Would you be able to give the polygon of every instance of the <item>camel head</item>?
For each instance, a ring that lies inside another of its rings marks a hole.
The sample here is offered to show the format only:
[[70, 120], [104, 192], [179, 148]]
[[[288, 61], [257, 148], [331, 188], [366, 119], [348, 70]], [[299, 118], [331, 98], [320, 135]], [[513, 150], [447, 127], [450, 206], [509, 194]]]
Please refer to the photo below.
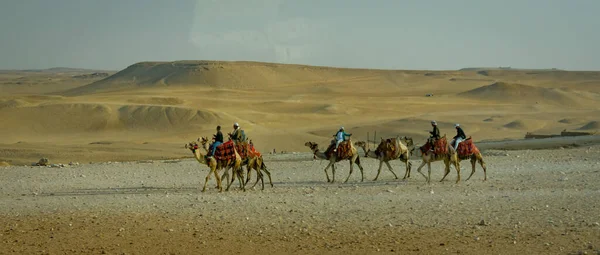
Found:
[[184, 146], [186, 149], [190, 149], [193, 152], [199, 148], [197, 142], [195, 141], [193, 141], [189, 143]]
[[366, 142], [362, 141], [358, 141], [353, 144], [360, 147], [364, 147], [362, 148], [366, 147]]
[[305, 145], [306, 146], [310, 148], [311, 150], [316, 151], [318, 150], [318, 144], [316, 143], [310, 142], [306, 142]]
[[199, 140], [197, 141], [201, 142], [202, 145], [208, 144], [209, 141], [207, 137], [202, 137], [197, 139]]
[[409, 137], [405, 136], [401, 138], [407, 146], [408, 147], [414, 146], [414, 142], [412, 138], [413, 137]]

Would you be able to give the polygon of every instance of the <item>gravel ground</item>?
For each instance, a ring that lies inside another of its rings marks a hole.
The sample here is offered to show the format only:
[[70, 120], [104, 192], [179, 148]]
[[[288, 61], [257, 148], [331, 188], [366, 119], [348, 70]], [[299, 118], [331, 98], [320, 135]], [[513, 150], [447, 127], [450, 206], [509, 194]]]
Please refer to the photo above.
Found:
[[[418, 254], [523, 254], [600, 254], [600, 145], [563, 149], [502, 151], [486, 150], [484, 155], [488, 168], [488, 180], [483, 182], [483, 172], [479, 166], [471, 180], [465, 181], [470, 171], [470, 162], [462, 161], [462, 181], [455, 185], [456, 171], [452, 171], [444, 182], [438, 182], [443, 173], [443, 162], [432, 163], [432, 182], [429, 186], [416, 170], [421, 160], [413, 159], [413, 171], [408, 181], [396, 180], [385, 167], [377, 181], [373, 181], [378, 165], [375, 159], [361, 159], [365, 170], [365, 181], [360, 183], [360, 173], [357, 166], [348, 183], [343, 184], [349, 169], [347, 161], [337, 163], [336, 183], [326, 183], [323, 170], [327, 162], [312, 160], [312, 154], [266, 155], [266, 163], [271, 170], [274, 188], [266, 182], [264, 190], [260, 191], [260, 183], [253, 189], [239, 190], [237, 181], [231, 187], [230, 191], [219, 193], [212, 178], [205, 193], [199, 192], [209, 169], [193, 160], [168, 161], [112, 162], [71, 166], [60, 168], [12, 166], [0, 168], [0, 254], [218, 254], [243, 254], [267, 251], [278, 254], [360, 254], [383, 253]], [[391, 163], [400, 179], [404, 174], [404, 165], [398, 161]]]

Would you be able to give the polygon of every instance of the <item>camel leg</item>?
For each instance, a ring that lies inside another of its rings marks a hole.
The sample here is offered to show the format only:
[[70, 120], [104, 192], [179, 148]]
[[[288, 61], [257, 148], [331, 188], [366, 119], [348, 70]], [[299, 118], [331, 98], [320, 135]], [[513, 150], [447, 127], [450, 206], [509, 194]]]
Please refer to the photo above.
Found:
[[229, 185], [229, 176], [228, 169], [226, 168], [224, 168], [224, 171], [222, 175], [221, 174], [221, 179], [224, 180], [228, 181], [227, 182], [227, 185]]
[[472, 166], [472, 171], [468, 178], [464, 181], [467, 181], [472, 177], [476, 170], [475, 167], [476, 167], [476, 163], [477, 159], [476, 159], [475, 155], [473, 155], [470, 160], [470, 162]]
[[379, 175], [380, 175], [381, 169], [383, 165], [383, 159], [380, 158], [380, 162], [376, 177], [372, 180], [375, 181], [377, 180]]
[[262, 182], [262, 186], [261, 190], [264, 190], [264, 184], [263, 175], [260, 170], [258, 166], [258, 165], [254, 164], [252, 168], [256, 171], [257, 175], [256, 181], [255, 182], [252, 187], [253, 188], [254, 188], [256, 184], [257, 184], [259, 180]]
[[257, 184], [260, 179], [261, 183], [261, 190], [264, 190], [264, 182], [263, 175], [257, 167], [256, 171], [257, 169], [257, 177], [256, 181], [253, 185], [252, 188], [254, 188], [256, 184]]
[[264, 163], [265, 162], [261, 163], [261, 171], [265, 171], [266, 172], [269, 179], [269, 181], [272, 187], [273, 187], [273, 184], [271, 180], [271, 175], [266, 166]]
[[[455, 168], [457, 172], [457, 178], [456, 182], [457, 184], [460, 180], [460, 164], [458, 160], [456, 160], [453, 165], [454, 165]], [[449, 170], [449, 165], [448, 167], [448, 172]]]
[[488, 180], [487, 179], [487, 172], [486, 174], [487, 170], [486, 165], [482, 157], [481, 156], [478, 160], [480, 164], [483, 169], [484, 173], [484, 181]]
[[[239, 183], [240, 188], [243, 188], [244, 186], [244, 182], [242, 174], [243, 173], [243, 169], [240, 165], [240, 168], [235, 171], [235, 178], [236, 176]], [[232, 180], [233, 182], [233, 177]]]
[[325, 171], [325, 175], [327, 178], [327, 182], [331, 182], [331, 180], [329, 178], [329, 173], [328, 175], [327, 170], [330, 166], [332, 168], [332, 172], [336, 171], [334, 170], [333, 169], [333, 165], [331, 161], [329, 161], [329, 165], [328, 163], [324, 170]]
[[[205, 192], [207, 184], [210, 178], [210, 175], [214, 173], [216, 174], [216, 172], [211, 166], [211, 169], [205, 178], [205, 182], [203, 187], [202, 192]], [[217, 181], [218, 183], [218, 180]]]
[[[232, 184], [235, 180], [236, 177], [238, 177], [239, 179], [240, 173], [236, 170], [235, 166], [233, 167], [232, 168], [231, 183]], [[241, 186], [241, 183], [240, 184]]]
[[441, 182], [443, 182], [447, 175], [449, 174], [450, 170], [450, 166], [449, 162], [444, 162], [445, 166], [445, 173], [443, 177], [440, 181]]
[[354, 161], [356, 158], [354, 157], [349, 160], [350, 166], [349, 174], [348, 175], [345, 181], [343, 182], [346, 183], [349, 179], [349, 178], [351, 175], [353, 171], [353, 167]]
[[218, 189], [222, 189], [221, 184], [221, 179], [218, 174], [215, 168], [214, 175], [217, 182], [216, 188]]
[[360, 163], [360, 157], [357, 157], [356, 161], [355, 162], [358, 166], [361, 172], [361, 182], [365, 181], [364, 180], [364, 170], [361, 164]]
[[246, 164], [247, 173], [247, 177], [245, 182], [244, 185], [246, 185], [249, 181], [251, 177], [251, 170], [252, 170], [250, 166], [251, 166], [251, 164], [249, 161], [247, 165]]
[[403, 180], [409, 178], [410, 178], [410, 173], [412, 165], [412, 164], [408, 159], [406, 160], [400, 160], [405, 163], [406, 167], [405, 174], [403, 178]]
[[240, 188], [242, 188], [245, 192], [245, 189], [242, 184], [243, 180], [242, 181], [241, 171], [244, 171], [240, 168], [242, 167], [236, 168], [235, 166], [231, 166], [232, 173], [231, 180], [228, 184], [226, 190], [227, 191], [229, 191], [230, 187], [233, 183], [235, 179], [236, 176], [237, 178], [240, 183]]
[[431, 176], [431, 162], [427, 162], [428, 170], [428, 172], [427, 183], [430, 184]]
[[394, 175], [395, 179], [398, 179], [398, 177], [393, 170], [389, 162], [390, 161], [385, 161], [386, 164], [390, 172]]
[[255, 165], [255, 168], [257, 176], [255, 184], [251, 187], [253, 187], [257, 184], [260, 179], [261, 182], [261, 190], [264, 190], [264, 176], [261, 171], [258, 165]]
[[227, 186], [225, 190], [228, 191], [229, 191], [230, 186], [232, 185], [235, 175], [235, 169], [232, 167], [231, 167], [228, 168], [224, 170], [227, 172], [228, 172], [230, 168], [232, 169], [232, 175], [231, 182], [229, 182], [229, 177], [227, 177], [228, 182]]
[[332, 167], [332, 178], [331, 183], [334, 183], [335, 181], [335, 162], [332, 162], [331, 169]]
[[422, 167], [423, 167], [427, 164], [425, 160], [423, 160], [423, 161], [419, 167], [418, 166], [417, 170], [426, 180], [426, 182], [428, 182], [428, 178], [425, 174], [421, 172]]

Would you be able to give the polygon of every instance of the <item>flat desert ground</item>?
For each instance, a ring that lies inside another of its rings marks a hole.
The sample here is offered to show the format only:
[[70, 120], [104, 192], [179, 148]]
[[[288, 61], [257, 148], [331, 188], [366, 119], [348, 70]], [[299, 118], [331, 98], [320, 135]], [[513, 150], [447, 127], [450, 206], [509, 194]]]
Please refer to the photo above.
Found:
[[[426, 254], [598, 254], [600, 249], [600, 188], [600, 136], [563, 137], [522, 141], [525, 133], [556, 134], [565, 131], [596, 133], [600, 125], [600, 72], [578, 72], [554, 70], [475, 69], [452, 71], [418, 71], [353, 69], [243, 62], [181, 61], [136, 63], [119, 72], [66, 69], [0, 71], [0, 253], [5, 254], [242, 254], [263, 252], [304, 254], [373, 253]], [[323, 170], [327, 162], [314, 159], [304, 142], [318, 142], [323, 150], [339, 126], [344, 126], [354, 141], [367, 139], [367, 133], [380, 137], [409, 136], [422, 145], [433, 119], [438, 121], [442, 134], [454, 136], [453, 124], [459, 122], [482, 151], [487, 167], [487, 182], [480, 166], [469, 181], [470, 163], [462, 160], [460, 182], [454, 168], [442, 183], [443, 163], [433, 162], [431, 185], [416, 171], [421, 161], [417, 152], [413, 155], [411, 176], [404, 181], [404, 164], [397, 160], [391, 163], [398, 180], [384, 166], [378, 180], [373, 181], [380, 163], [375, 159], [361, 157], [365, 180], [356, 166], [347, 183], [343, 183], [349, 171], [348, 161], [337, 163], [336, 182], [327, 184]], [[183, 145], [202, 136], [210, 137], [218, 124], [228, 133], [233, 122], [238, 122], [264, 156], [272, 175], [273, 187], [266, 181], [263, 191], [260, 183], [252, 189], [255, 174], [244, 193], [234, 182], [229, 191], [217, 192], [213, 177], [206, 192], [199, 192], [209, 169], [195, 161]], [[31, 165], [43, 157], [66, 167], [36, 167]]]

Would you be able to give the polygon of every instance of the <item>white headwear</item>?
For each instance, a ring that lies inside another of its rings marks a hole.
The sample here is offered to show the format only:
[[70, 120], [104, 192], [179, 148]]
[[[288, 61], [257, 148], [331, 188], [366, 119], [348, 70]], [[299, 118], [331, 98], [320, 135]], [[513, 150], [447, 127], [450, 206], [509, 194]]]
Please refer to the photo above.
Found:
[[431, 124], [436, 125], [437, 125], [436, 121], [434, 119], [433, 121], [432, 119]]
[[344, 129], [343, 125], [342, 127], [340, 127], [341, 130], [345, 130]]
[[234, 122], [234, 126], [236, 126], [236, 127], [240, 125], [236, 122], [235, 124]]
[[455, 127], [459, 127], [460, 126], [457, 122], [455, 125]]

